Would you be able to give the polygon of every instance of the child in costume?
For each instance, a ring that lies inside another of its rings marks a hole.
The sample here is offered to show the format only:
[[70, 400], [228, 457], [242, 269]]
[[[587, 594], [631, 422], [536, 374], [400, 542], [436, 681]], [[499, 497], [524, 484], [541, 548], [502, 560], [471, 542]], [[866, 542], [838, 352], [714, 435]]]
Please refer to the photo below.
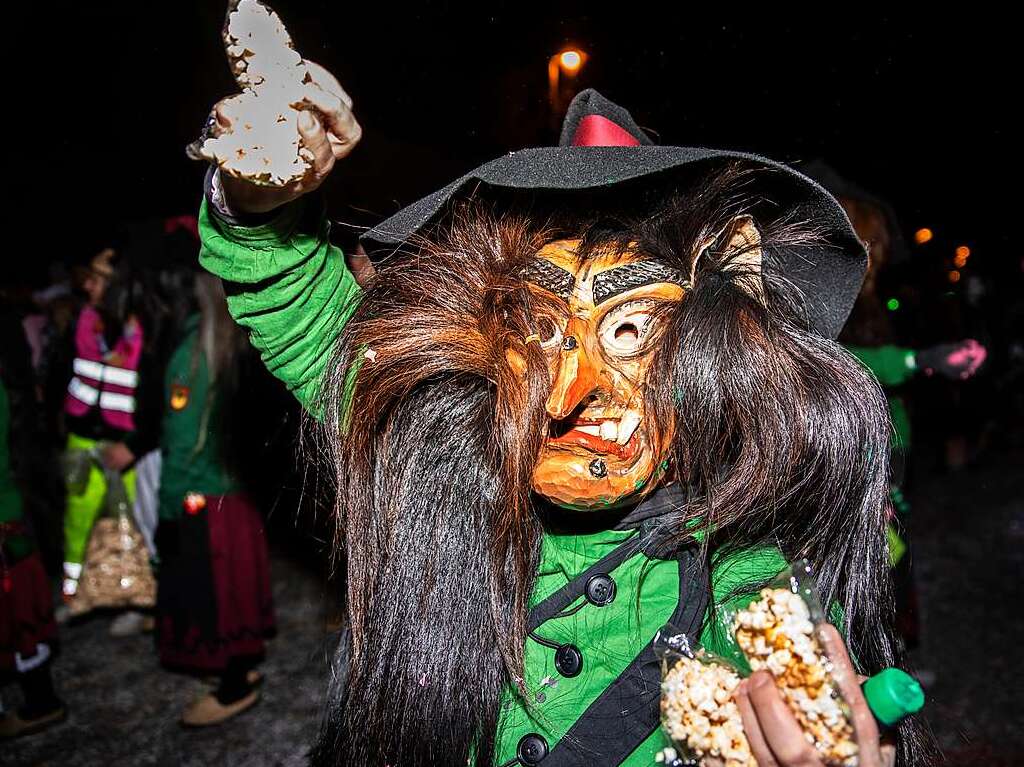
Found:
[[[888, 425], [883, 397], [868, 373], [833, 342], [857, 293], [867, 259], [841, 208], [821, 187], [781, 164], [743, 153], [653, 145], [625, 110], [587, 90], [570, 105], [559, 147], [522, 150], [488, 163], [381, 224], [362, 238], [377, 271], [365, 292], [345, 268], [314, 190], [360, 138], [348, 98], [330, 75], [306, 62], [314, 82], [297, 127], [311, 165], [306, 176], [279, 187], [250, 183], [226, 161], [210, 175], [200, 215], [203, 265], [226, 281], [231, 314], [248, 329], [266, 364], [321, 422], [321, 445], [336, 469], [339, 560], [345, 564], [347, 621], [333, 671], [328, 715], [313, 758], [315, 764], [650, 765], [668, 741], [658, 726], [659, 670], [652, 639], [669, 622], [719, 654], [736, 655], [715, 612], [755, 592], [797, 555], [808, 556], [864, 670], [890, 665], [897, 656], [885, 618], [889, 598], [884, 536]], [[819, 763], [795, 721], [779, 715], [778, 692], [755, 675], [741, 693], [745, 728], [758, 760], [788, 765]], [[863, 765], [883, 763], [876, 732], [862, 699], [853, 700]], [[216, 136], [256, 122], [238, 102], [223, 103], [208, 126]], [[911, 721], [901, 726], [900, 747], [909, 758], [922, 743]]]
[[195, 727], [218, 724], [256, 704], [261, 678], [255, 668], [264, 653], [264, 640], [274, 629], [268, 553], [261, 518], [225, 461], [227, 433], [222, 417], [240, 387], [240, 357], [247, 341], [229, 316], [219, 279], [205, 273], [195, 276], [196, 310], [185, 323], [184, 337], [167, 364], [159, 489], [158, 568], [157, 641], [161, 663], [170, 668], [220, 677], [218, 689], [192, 703], [182, 715], [182, 724]]

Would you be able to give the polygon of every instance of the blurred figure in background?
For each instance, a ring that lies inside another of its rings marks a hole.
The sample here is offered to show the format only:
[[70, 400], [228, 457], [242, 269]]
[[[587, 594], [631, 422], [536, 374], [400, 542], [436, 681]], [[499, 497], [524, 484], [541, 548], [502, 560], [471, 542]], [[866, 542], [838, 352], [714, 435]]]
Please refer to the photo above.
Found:
[[900, 388], [918, 374], [929, 376], [937, 374], [951, 380], [964, 380], [974, 375], [986, 359], [986, 349], [973, 338], [918, 350], [898, 345], [887, 307], [879, 290], [880, 276], [889, 264], [906, 258], [905, 244], [895, 214], [885, 202], [845, 179], [824, 163], [814, 162], [802, 169], [838, 198], [869, 253], [869, 263], [862, 287], [839, 341], [874, 373], [886, 392], [892, 425], [890, 496], [893, 511], [889, 528], [889, 545], [896, 587], [897, 627], [909, 648], [918, 645], [920, 629], [916, 593], [911, 572], [907, 527], [910, 508], [905, 492], [908, 453], [912, 443], [911, 419]]
[[[57, 638], [57, 626], [54, 620], [50, 583], [23, 514], [22, 498], [9, 465], [11, 410], [7, 384], [13, 377], [11, 360], [16, 350], [6, 326], [0, 356], [0, 685], [16, 680], [21, 688], [24, 702], [17, 710], [5, 712], [0, 704], [0, 740], [39, 731], [66, 718], [66, 709], [54, 690], [51, 674], [51, 666]], [[26, 361], [28, 348], [22, 339]], [[23, 402], [32, 401], [30, 395], [22, 398]]]
[[[162, 457], [160, 444], [166, 397], [164, 379], [169, 359], [182, 339], [186, 322], [195, 308], [193, 283], [198, 236], [193, 215], [139, 221], [125, 227], [122, 237], [129, 258], [145, 272], [151, 303], [151, 316], [139, 368], [139, 386], [136, 393], [135, 431], [126, 437], [125, 444], [105, 453], [105, 458], [115, 458], [123, 446], [134, 456], [135, 483], [134, 520], [152, 556], [156, 558], [155, 536], [159, 517], [159, 491]], [[149, 628], [149, 620], [140, 626], [137, 619], [139, 613], [122, 614], [112, 625], [111, 634], [118, 635], [134, 633], [141, 628]], [[106, 461], [107, 468], [116, 468], [116, 462]]]
[[135, 390], [138, 385], [138, 368], [142, 353], [144, 330], [135, 291], [130, 279], [122, 279], [116, 291], [108, 290], [115, 275], [117, 254], [108, 247], [92, 258], [82, 286], [89, 300], [76, 321], [72, 374], [65, 399], [65, 421], [68, 432], [67, 449], [69, 461], [89, 462], [86, 478], [80, 486], [68, 488], [64, 527], [64, 576], [62, 590], [66, 601], [72, 600], [77, 592], [88, 536], [103, 504], [107, 488], [103, 473], [88, 454], [104, 449], [100, 442], [110, 442], [120, 447], [105, 449], [107, 459], [121, 472], [129, 497], [134, 499], [134, 455], [124, 445], [124, 438], [134, 430]]
[[219, 724], [257, 703], [261, 676], [255, 669], [264, 654], [264, 640], [275, 628], [269, 573], [269, 558], [261, 517], [248, 496], [240, 490], [237, 468], [230, 458], [240, 453], [230, 438], [239, 431], [226, 426], [236, 403], [242, 369], [241, 358], [248, 345], [243, 331], [230, 318], [220, 280], [204, 272], [195, 276], [194, 312], [185, 325], [184, 339], [172, 355], [166, 371], [157, 542], [159, 561], [157, 639], [161, 663], [172, 669], [219, 677], [218, 688], [188, 706], [180, 719], [184, 725], [197, 727]]

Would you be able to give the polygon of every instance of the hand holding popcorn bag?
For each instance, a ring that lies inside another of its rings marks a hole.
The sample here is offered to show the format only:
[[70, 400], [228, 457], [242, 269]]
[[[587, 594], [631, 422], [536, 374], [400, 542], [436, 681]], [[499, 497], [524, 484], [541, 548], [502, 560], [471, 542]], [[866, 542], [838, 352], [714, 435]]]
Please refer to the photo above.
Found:
[[818, 628], [827, 621], [815, 591], [806, 560], [799, 560], [781, 573], [777, 579], [760, 591], [760, 597], [728, 619], [737, 642], [753, 671], [765, 670], [772, 674], [783, 698], [790, 708], [808, 739], [816, 748], [825, 764], [849, 767], [856, 767], [858, 749], [848, 703], [842, 699], [839, 686], [833, 676], [833, 666], [818, 635]]
[[[842, 697], [838, 668], [830, 661], [820, 630], [827, 622], [810, 577], [810, 567], [804, 559], [792, 564], [750, 601], [745, 609], [719, 614], [753, 671], [766, 671], [772, 675], [782, 697], [824, 764], [834, 767], [857, 767], [858, 748], [849, 705]], [[663, 662], [662, 705], [662, 726], [679, 751], [663, 759], [668, 764], [713, 764], [728, 767], [752, 767], [757, 764], [745, 735], [735, 693], [747, 672], [701, 648], [692, 648], [685, 635], [668, 626], [660, 632], [656, 645]], [[880, 726], [889, 727], [921, 708], [925, 699], [918, 683], [901, 670], [889, 667], [865, 682], [862, 689], [868, 706]]]

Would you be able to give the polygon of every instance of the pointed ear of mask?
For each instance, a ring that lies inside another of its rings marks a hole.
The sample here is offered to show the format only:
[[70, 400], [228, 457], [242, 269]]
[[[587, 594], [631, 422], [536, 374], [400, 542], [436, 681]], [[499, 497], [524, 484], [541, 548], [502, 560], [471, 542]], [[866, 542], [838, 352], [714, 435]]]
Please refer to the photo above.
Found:
[[763, 303], [765, 299], [762, 275], [762, 241], [760, 233], [752, 217], [748, 215], [742, 215], [734, 218], [717, 233], [706, 238], [694, 260], [690, 283], [695, 285], [697, 268], [703, 258], [712, 257], [721, 263], [721, 269], [726, 272], [733, 272], [737, 283], [752, 296]]

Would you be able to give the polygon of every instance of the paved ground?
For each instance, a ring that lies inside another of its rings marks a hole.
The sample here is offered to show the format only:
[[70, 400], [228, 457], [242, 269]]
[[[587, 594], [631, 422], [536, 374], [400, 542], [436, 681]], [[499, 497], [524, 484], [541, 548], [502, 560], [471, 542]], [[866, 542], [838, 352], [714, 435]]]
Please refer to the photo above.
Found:
[[[0, 765], [72, 765], [79, 767], [98, 765], [225, 765], [301, 765], [317, 729], [326, 654], [324, 623], [324, 599], [316, 575], [278, 553], [273, 558], [274, 593], [279, 629], [278, 639], [269, 642], [261, 704], [222, 728], [202, 731], [184, 730], [176, 722], [184, 705], [208, 689], [197, 679], [163, 672], [157, 665], [151, 636], [113, 639], [106, 634], [110, 620], [97, 618], [63, 631], [64, 650], [55, 668], [56, 685], [72, 709], [68, 722], [39, 735], [0, 745]], [[4, 689], [4, 704], [16, 703], [15, 688]]]
[[[295, 563], [295, 558], [276, 553], [273, 562], [280, 635], [269, 647], [263, 703], [246, 715], [216, 731], [184, 731], [176, 724], [181, 708], [203, 689], [200, 682], [158, 670], [149, 638], [109, 639], [106, 620], [95, 619], [66, 629], [65, 650], [56, 668], [57, 685], [73, 709], [68, 722], [45, 733], [0, 747], [0, 765], [299, 765], [317, 728], [325, 664], [324, 597], [315, 572]], [[926, 639], [917, 657], [920, 666], [937, 672], [928, 706], [930, 721], [953, 764], [991, 767], [1024, 764], [1024, 700], [1019, 690], [1020, 654], [1024, 644], [1024, 502], [1022, 496], [1024, 456], [1017, 454], [980, 469], [954, 475], [921, 477], [912, 495]], [[18, 703], [14, 688], [3, 690], [5, 705]]]
[[912, 494], [916, 557], [924, 623], [922, 647], [916, 657], [920, 667], [935, 671], [937, 679], [929, 691], [928, 717], [951, 764], [990, 767], [1024, 764], [1024, 702], [1020, 690], [1024, 641], [1024, 455], [1020, 451], [990, 462], [986, 467], [944, 476], [923, 477]]

